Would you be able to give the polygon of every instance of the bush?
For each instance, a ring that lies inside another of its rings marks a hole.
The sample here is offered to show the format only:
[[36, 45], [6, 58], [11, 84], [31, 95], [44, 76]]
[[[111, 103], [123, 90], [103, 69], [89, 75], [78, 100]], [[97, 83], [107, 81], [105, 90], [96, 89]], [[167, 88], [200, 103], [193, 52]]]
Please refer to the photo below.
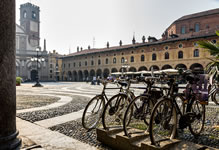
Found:
[[20, 77], [16, 77], [16, 85], [20, 85], [21, 83], [22, 78]]

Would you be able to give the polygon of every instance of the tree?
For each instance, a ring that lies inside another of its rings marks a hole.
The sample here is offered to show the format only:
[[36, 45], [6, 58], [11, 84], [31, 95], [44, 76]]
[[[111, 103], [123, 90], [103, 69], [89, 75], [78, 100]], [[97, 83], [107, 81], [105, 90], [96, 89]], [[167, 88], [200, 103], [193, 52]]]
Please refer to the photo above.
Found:
[[[211, 63], [208, 64], [206, 69], [208, 73], [211, 76], [215, 76], [213, 77], [218, 78], [219, 76], [219, 42], [215, 43], [213, 43], [209, 41], [199, 41], [198, 43], [200, 47], [205, 49], [210, 52], [210, 54], [214, 56], [214, 58], [207, 58], [211, 60]], [[216, 31], [217, 36], [219, 36], [219, 31]]]

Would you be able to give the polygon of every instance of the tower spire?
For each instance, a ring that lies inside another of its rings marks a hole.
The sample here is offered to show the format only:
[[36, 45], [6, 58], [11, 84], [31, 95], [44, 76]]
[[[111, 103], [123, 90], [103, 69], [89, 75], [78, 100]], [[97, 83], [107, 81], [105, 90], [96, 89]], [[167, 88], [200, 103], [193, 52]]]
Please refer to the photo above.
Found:
[[42, 50], [46, 51], [46, 39], [44, 39], [44, 49]]

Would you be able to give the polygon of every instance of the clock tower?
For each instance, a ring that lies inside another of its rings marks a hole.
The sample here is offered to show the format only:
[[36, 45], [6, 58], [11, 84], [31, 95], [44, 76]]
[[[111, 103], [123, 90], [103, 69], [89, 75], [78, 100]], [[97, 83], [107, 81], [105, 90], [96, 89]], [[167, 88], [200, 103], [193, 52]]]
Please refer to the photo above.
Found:
[[39, 7], [30, 3], [27, 3], [20, 5], [20, 25], [25, 31], [28, 36], [29, 43], [33, 46], [36, 47], [40, 45], [40, 11]]

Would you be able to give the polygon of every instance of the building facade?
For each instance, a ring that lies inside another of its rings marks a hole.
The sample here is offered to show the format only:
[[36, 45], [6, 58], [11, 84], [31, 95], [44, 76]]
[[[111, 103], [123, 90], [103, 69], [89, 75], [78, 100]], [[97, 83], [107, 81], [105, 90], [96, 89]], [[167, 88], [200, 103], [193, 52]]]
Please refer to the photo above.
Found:
[[[42, 50], [40, 44], [40, 11], [39, 7], [34, 5], [30, 3], [27, 3], [20, 6], [20, 25], [16, 24], [16, 76], [20, 76], [24, 79], [22, 80], [35, 81], [37, 72], [38, 71], [40, 80], [48, 80], [48, 53], [46, 49], [46, 43], [44, 40], [44, 47]], [[45, 61], [39, 61], [37, 66], [37, 61], [31, 61], [31, 58], [35, 57], [36, 59], [37, 53], [36, 49], [39, 48], [40, 50], [38, 54], [42, 59], [43, 57]]]
[[173, 22], [165, 31], [162, 35], [162, 39], [157, 39], [154, 37], [148, 37], [147, 42], [143, 35], [141, 43], [140, 41], [138, 44], [133, 36], [132, 44], [127, 45], [123, 45], [121, 40], [119, 43], [119, 46], [110, 47], [108, 42], [106, 48], [97, 49], [93, 49], [79, 50], [79, 47], [76, 52], [63, 57], [62, 68], [62, 77], [64, 80], [81, 81], [85, 80], [87, 78], [91, 79], [95, 76], [99, 76], [105, 78], [112, 72], [122, 72], [122, 66], [126, 63], [131, 67], [126, 71], [132, 71], [132, 72], [144, 70], [156, 70], [172, 68], [192, 69], [198, 68], [204, 72], [204, 69], [210, 61], [206, 57], [212, 57], [209, 52], [203, 49], [198, 46], [197, 42], [201, 40], [206, 40], [210, 41], [214, 43], [218, 42], [219, 40], [215, 33], [216, 30], [219, 30], [219, 9], [212, 10], [184, 16]]

